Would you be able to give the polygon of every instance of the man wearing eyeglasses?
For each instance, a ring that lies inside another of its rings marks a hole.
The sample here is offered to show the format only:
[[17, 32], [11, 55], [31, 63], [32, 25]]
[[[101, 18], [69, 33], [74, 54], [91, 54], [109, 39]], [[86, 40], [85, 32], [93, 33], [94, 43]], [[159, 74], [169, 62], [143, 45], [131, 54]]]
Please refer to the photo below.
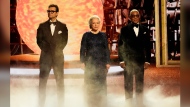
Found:
[[64, 71], [63, 67], [64, 69], [63, 63], [64, 65], [64, 59], [63, 50], [65, 47], [67, 43], [68, 39], [68, 30], [65, 24], [57, 20], [58, 12], [59, 14], [59, 9], [57, 5], [53, 4], [49, 5], [47, 12], [49, 19], [47, 21], [40, 24], [37, 30], [37, 43], [41, 50], [40, 59], [39, 61], [40, 63], [39, 85], [39, 105], [40, 107], [44, 107], [45, 103], [46, 95], [46, 87], [47, 81], [51, 68], [53, 68], [54, 74], [56, 80], [57, 88], [58, 104], [60, 107], [63, 101], [64, 89], [64, 77], [63, 79]]
[[[119, 48], [119, 55], [120, 65], [123, 69], [124, 67], [124, 83], [126, 102], [127, 100], [130, 104], [131, 103], [133, 96], [133, 90], [135, 90], [135, 92], [137, 100], [137, 104], [142, 104], [143, 91], [144, 73], [144, 69], [146, 69], [150, 63], [150, 49], [150, 36], [148, 28], [140, 24], [140, 15], [138, 10], [134, 9], [130, 11], [130, 16], [129, 16], [131, 21], [128, 25], [123, 27], [121, 30], [118, 44]], [[133, 83], [135, 80], [135, 89]], [[139, 107], [143, 107], [142, 105], [138, 105]]]

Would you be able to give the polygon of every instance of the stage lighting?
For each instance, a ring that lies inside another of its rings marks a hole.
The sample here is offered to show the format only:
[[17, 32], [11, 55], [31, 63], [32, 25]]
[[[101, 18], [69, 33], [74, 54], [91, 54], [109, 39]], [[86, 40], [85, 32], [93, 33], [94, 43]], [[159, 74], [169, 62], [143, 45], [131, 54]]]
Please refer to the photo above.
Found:
[[[40, 23], [45, 21], [49, 19], [48, 18], [46, 10], [47, 10], [49, 5], [52, 4], [57, 4], [59, 7], [60, 11], [57, 19], [67, 24], [69, 37], [68, 39], [68, 43], [65, 49], [64, 48], [64, 53], [67, 55], [75, 55], [79, 54], [80, 44], [81, 39], [84, 32], [89, 31], [88, 21], [89, 17], [95, 14], [99, 16], [103, 22], [103, 8], [102, 1], [100, 0], [17, 0], [16, 15], [16, 22], [19, 33], [22, 39], [27, 46], [36, 53], [38, 54], [40, 53], [40, 49], [37, 45], [36, 40], [36, 35], [37, 29]], [[101, 25], [102, 27], [102, 22]]]

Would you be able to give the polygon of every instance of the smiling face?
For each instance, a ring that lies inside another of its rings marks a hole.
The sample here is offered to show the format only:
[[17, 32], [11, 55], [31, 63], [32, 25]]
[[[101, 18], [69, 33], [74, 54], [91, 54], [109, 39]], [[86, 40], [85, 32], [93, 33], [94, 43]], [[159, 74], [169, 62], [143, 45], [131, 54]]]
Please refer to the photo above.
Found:
[[93, 18], [91, 21], [91, 25], [90, 26], [92, 31], [98, 31], [100, 26], [100, 20], [97, 18]]
[[130, 15], [131, 21], [134, 23], [139, 23], [140, 19], [140, 15], [138, 11], [132, 11]]

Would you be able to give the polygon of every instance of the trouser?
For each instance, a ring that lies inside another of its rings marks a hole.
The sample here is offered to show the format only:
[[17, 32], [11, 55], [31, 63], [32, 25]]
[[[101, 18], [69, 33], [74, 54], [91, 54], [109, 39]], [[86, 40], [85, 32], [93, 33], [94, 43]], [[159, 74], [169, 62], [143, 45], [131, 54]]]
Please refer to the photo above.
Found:
[[51, 68], [51, 64], [52, 65], [54, 73], [55, 79], [56, 79], [57, 91], [58, 102], [58, 106], [61, 107], [62, 104], [64, 99], [64, 77], [63, 79], [64, 72], [63, 67], [63, 63], [52, 63], [54, 64], [41, 63], [40, 66], [39, 82], [39, 105], [40, 107], [44, 107], [45, 103], [46, 95], [46, 91], [47, 79], [48, 79]]
[[[138, 62], [128, 60], [128, 61], [125, 62], [126, 66], [124, 72], [124, 83], [125, 93], [125, 97], [126, 99], [134, 97], [133, 96], [133, 90], [135, 90], [134, 92], [137, 94], [141, 94], [143, 92], [144, 72], [144, 63], [136, 63]], [[136, 83], [135, 89], [133, 89], [134, 85], [133, 87], [133, 82], [135, 76], [135, 85]]]

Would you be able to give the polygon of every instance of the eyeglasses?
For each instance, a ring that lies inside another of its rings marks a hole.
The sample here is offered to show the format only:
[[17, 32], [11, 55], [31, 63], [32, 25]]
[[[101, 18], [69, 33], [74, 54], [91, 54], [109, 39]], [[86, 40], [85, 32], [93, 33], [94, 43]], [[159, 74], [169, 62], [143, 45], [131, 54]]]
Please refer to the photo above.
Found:
[[57, 12], [52, 10], [47, 10], [47, 13], [52, 13]]
[[139, 18], [139, 15], [131, 15], [132, 18], [136, 17]]

